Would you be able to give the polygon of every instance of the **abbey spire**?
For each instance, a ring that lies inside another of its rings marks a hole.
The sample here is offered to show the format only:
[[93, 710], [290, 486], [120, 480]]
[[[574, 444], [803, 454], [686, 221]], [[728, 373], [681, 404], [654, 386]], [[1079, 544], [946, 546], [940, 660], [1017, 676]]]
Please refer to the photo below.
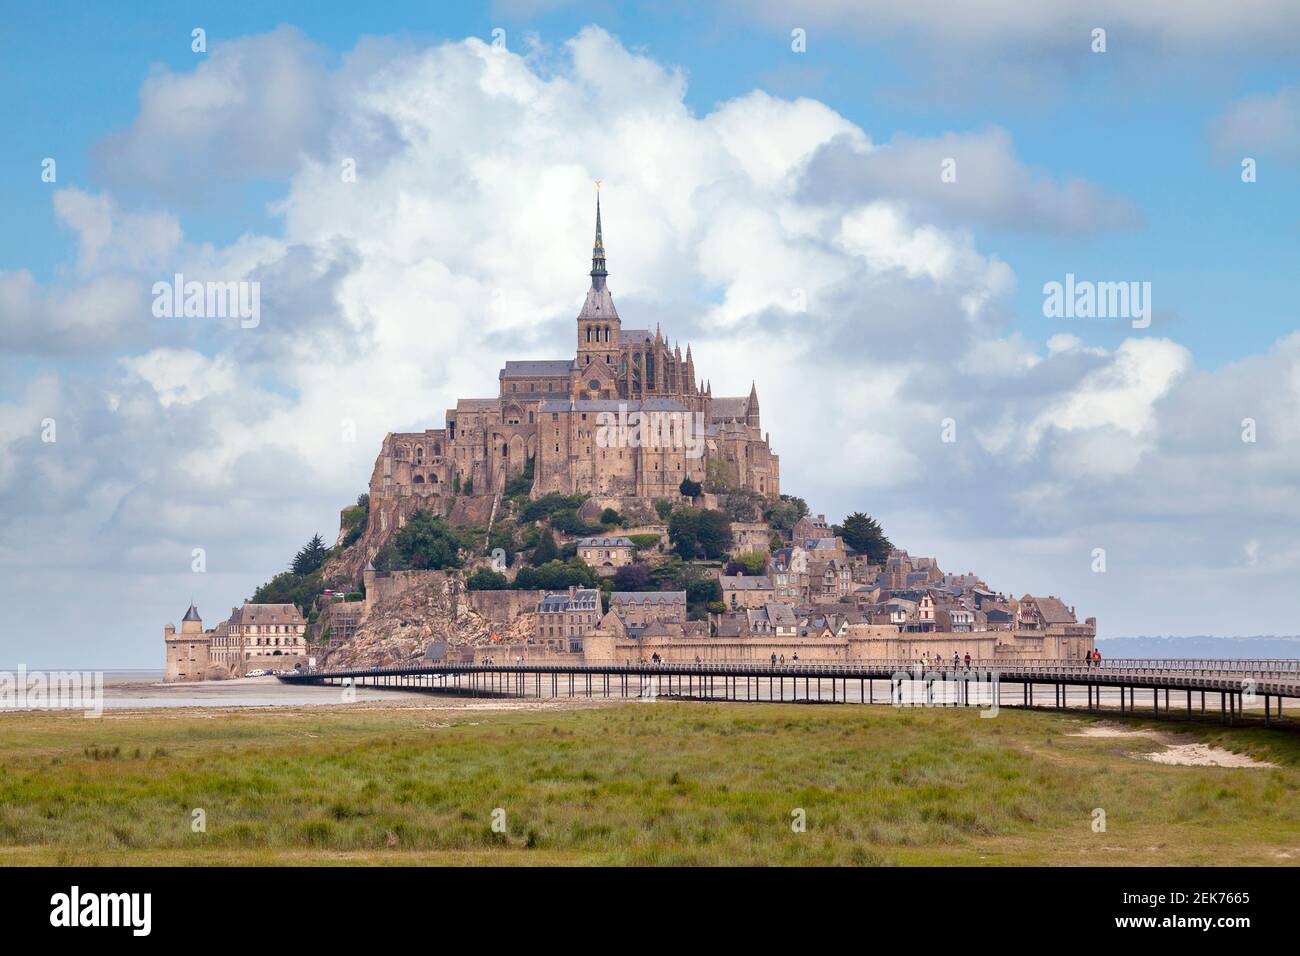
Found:
[[606, 283], [607, 272], [603, 241], [599, 185], [597, 180], [596, 228], [592, 254], [591, 284], [577, 321], [579, 364], [588, 365], [594, 360], [602, 362], [611, 368], [615, 367], [619, 351], [621, 322]]
[[604, 290], [607, 275], [605, 253], [603, 245], [600, 202], [599, 181], [597, 181], [597, 200], [595, 236], [592, 257], [592, 268], [590, 273], [593, 289]]

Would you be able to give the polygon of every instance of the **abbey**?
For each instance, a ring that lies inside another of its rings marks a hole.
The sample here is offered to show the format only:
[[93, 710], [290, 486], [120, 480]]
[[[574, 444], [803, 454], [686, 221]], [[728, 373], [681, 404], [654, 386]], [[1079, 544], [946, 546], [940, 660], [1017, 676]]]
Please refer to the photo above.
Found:
[[773, 498], [779, 495], [779, 461], [762, 429], [756, 386], [744, 397], [713, 397], [711, 384], [698, 379], [691, 349], [670, 344], [659, 330], [625, 328], [608, 289], [599, 195], [589, 289], [576, 321], [576, 354], [566, 359], [507, 361], [500, 372], [496, 396], [460, 399], [446, 414], [444, 428], [386, 435], [370, 481], [371, 528], [385, 535], [418, 508], [448, 515], [454, 502], [473, 495], [488, 504], [466, 516], [478, 524], [490, 518], [492, 503], [509, 479], [530, 474], [533, 497], [553, 492], [617, 499], [677, 498], [683, 478], [703, 483], [707, 478]]

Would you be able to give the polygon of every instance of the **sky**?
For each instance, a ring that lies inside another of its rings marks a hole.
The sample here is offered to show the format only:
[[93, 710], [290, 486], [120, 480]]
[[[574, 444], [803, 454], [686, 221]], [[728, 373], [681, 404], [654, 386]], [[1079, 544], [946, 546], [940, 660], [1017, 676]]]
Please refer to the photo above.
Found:
[[[876, 515], [895, 544], [1010, 593], [1055, 594], [1098, 623], [1099, 636], [1295, 634], [1300, 601], [1300, 344], [1295, 311], [1300, 282], [1300, 6], [1278, 0], [1223, 4], [1199, 0], [1075, 3], [814, 2], [381, 4], [309, 3], [2, 3], [0, 21], [0, 601], [0, 666], [159, 667], [162, 629], [195, 601], [210, 626], [281, 569], [312, 534], [337, 535], [339, 510], [365, 490], [385, 432], [439, 427], [455, 398], [493, 395], [502, 361], [570, 356], [592, 245], [594, 179], [600, 179], [611, 288], [624, 321], [686, 342], [717, 396], [757, 391], [786, 491], [834, 521], [857, 509]], [[156, 316], [155, 283], [188, 280], [257, 284], [258, 319]], [[1129, 311], [1099, 318], [1051, 312], [1046, 289], [1068, 283], [1135, 283]]]

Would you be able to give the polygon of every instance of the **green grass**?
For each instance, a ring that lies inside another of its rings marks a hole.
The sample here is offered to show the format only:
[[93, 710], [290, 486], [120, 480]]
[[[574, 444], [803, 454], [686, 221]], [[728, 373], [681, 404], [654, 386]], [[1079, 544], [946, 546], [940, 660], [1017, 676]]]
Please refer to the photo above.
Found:
[[[1276, 762], [1276, 770], [1162, 766], [1131, 756], [1151, 741], [1066, 736], [1086, 723], [1084, 716], [1004, 710], [996, 720], [980, 719], [975, 711], [899, 710], [886, 707], [655, 703], [568, 710], [512, 711], [353, 708], [112, 714], [96, 721], [69, 714], [0, 715], [0, 862], [30, 864], [504, 863], [509, 864], [1282, 864], [1300, 861], [1300, 736], [1288, 730], [1225, 730], [1209, 725], [1194, 731], [1210, 742]], [[207, 832], [191, 832], [193, 809], [206, 811]], [[1106, 811], [1107, 832], [1092, 833], [1092, 810]], [[796, 807], [806, 812], [806, 833], [790, 827]], [[495, 808], [505, 810], [506, 833], [491, 828]]]

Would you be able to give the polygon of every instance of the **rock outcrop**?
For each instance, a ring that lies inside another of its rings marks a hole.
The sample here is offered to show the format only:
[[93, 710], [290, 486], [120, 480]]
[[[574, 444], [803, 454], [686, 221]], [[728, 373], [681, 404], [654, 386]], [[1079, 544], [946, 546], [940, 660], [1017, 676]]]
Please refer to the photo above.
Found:
[[427, 573], [427, 580], [419, 580], [379, 596], [362, 620], [353, 639], [329, 651], [322, 662], [329, 667], [387, 665], [421, 657], [431, 641], [445, 642], [450, 653], [469, 647], [527, 642], [533, 635], [536, 625], [536, 613], [491, 614], [484, 602], [505, 592], [466, 592], [457, 586], [457, 580], [438, 573]]

